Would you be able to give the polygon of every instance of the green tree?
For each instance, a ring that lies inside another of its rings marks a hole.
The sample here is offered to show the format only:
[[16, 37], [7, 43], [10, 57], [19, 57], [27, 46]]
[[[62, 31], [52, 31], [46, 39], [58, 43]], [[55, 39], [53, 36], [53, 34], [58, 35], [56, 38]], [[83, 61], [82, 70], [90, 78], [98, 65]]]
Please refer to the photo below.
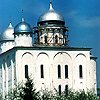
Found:
[[19, 83], [16, 85], [15, 86], [15, 87], [12, 91], [12, 89], [7, 93], [8, 94], [4, 96], [6, 97], [2, 100], [8, 100], [6, 99], [11, 100], [23, 100], [21, 99], [23, 96], [23, 83], [21, 83], [23, 82]]
[[41, 100], [56, 100], [55, 97], [55, 93], [52, 92], [54, 91], [48, 91], [48, 89], [44, 89], [46, 90], [41, 90]]
[[4, 100], [8, 100], [6, 99], [11, 100], [41, 100], [39, 99], [40, 97], [39, 91], [38, 93], [34, 87], [33, 80], [32, 79], [28, 77], [25, 83], [22, 82], [17, 84], [13, 90], [9, 91], [10, 92], [6, 95], [5, 96]]
[[40, 97], [39, 92], [38, 93], [34, 87], [33, 80], [32, 79], [28, 77], [24, 87], [23, 88], [23, 92], [24, 94], [22, 99], [25, 100], [39, 100]]
[[11, 100], [100, 100], [100, 96], [99, 98], [96, 94], [93, 94], [95, 93], [91, 91], [85, 92], [84, 90], [80, 91], [74, 91], [72, 90], [64, 91], [60, 93], [56, 89], [52, 91], [48, 91], [48, 89], [42, 90], [38, 92], [34, 86], [33, 80], [32, 79], [28, 77], [25, 83], [21, 83], [15, 86], [15, 88], [8, 93], [9, 94], [5, 96], [5, 99], [0, 98], [0, 100], [8, 100], [6, 99]]

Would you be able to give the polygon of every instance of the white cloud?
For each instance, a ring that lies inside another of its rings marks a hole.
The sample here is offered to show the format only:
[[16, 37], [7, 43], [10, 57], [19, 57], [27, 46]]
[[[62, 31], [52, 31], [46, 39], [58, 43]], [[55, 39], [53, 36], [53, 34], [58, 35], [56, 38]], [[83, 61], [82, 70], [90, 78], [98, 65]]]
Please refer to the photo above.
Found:
[[66, 16], [68, 17], [66, 18], [73, 18], [78, 15], [78, 12], [74, 10], [75, 11], [72, 11], [68, 12]]
[[97, 16], [93, 15], [95, 16], [90, 16], [86, 14], [82, 14], [81, 12], [74, 10], [72, 12], [71, 10], [68, 14], [67, 12], [66, 18], [69, 19], [71, 19], [74, 25], [77, 25], [81, 27], [87, 28], [91, 28], [100, 27], [100, 16]]
[[81, 26], [90, 28], [89, 27], [91, 28], [100, 27], [100, 16], [92, 16], [85, 18], [87, 17], [83, 17], [79, 16], [82, 17], [76, 22]]

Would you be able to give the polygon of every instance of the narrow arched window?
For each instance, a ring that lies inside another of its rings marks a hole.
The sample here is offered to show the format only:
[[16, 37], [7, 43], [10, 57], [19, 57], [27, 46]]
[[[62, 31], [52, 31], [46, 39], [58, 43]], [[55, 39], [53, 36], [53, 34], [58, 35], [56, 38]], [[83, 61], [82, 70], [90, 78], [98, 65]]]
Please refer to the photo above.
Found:
[[65, 78], [68, 78], [68, 65], [65, 65]]
[[44, 78], [44, 67], [45, 66], [41, 65], [40, 66], [41, 78]]
[[61, 78], [61, 67], [62, 66], [58, 65], [58, 78]]
[[83, 78], [83, 70], [82, 65], [79, 65], [79, 77], [82, 78]]
[[59, 95], [61, 95], [61, 85], [58, 86]]
[[68, 94], [68, 85], [65, 85], [65, 93]]
[[28, 78], [28, 65], [25, 65], [25, 78]]
[[55, 43], [58, 43], [58, 36], [56, 34], [55, 39]]

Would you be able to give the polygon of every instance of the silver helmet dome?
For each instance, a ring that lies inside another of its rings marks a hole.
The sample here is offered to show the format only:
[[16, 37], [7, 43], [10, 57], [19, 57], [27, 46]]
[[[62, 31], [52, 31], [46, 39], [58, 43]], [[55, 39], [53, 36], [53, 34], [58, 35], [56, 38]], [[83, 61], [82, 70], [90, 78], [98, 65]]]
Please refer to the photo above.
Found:
[[14, 35], [16, 33], [20, 33], [24, 32], [27, 33], [31, 33], [32, 31], [31, 26], [23, 20], [25, 19], [23, 18], [22, 17], [22, 21], [15, 26], [14, 31]]
[[52, 2], [50, 2], [50, 6], [48, 11], [40, 16], [38, 20], [38, 22], [49, 21], [63, 21], [64, 23], [64, 19], [63, 16], [56, 12], [55, 11], [52, 6]]
[[0, 37], [0, 41], [10, 40], [14, 40], [14, 34], [13, 36], [14, 31], [14, 27], [12, 26], [11, 21], [7, 29], [2, 33]]

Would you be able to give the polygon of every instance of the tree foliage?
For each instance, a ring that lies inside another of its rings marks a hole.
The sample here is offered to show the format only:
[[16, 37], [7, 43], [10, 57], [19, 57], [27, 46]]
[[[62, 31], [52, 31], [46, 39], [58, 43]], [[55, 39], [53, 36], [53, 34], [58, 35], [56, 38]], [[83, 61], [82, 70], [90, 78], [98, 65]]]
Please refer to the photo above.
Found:
[[[24, 95], [23, 96], [23, 100], [29, 100], [27, 99], [31, 100], [39, 100], [39, 92], [36, 92], [36, 89], [34, 87], [33, 80], [28, 77], [24, 87], [23, 86], [23, 91]], [[33, 98], [34, 98], [35, 99], [33, 99]]]
[[93, 94], [95, 93], [91, 91], [85, 92], [84, 90], [82, 91], [77, 91], [69, 90], [66, 92], [67, 91], [63, 91], [60, 95], [59, 92], [57, 90], [49, 91], [48, 90], [48, 89], [43, 90], [39, 91], [38, 92], [34, 86], [33, 80], [32, 79], [28, 77], [26, 82], [25, 83], [21, 83], [17, 85], [16, 85], [14, 89], [10, 91], [9, 92], [7, 95], [6, 94], [4, 99], [0, 99], [1, 100], [100, 100], [100, 98], [95, 94]]

